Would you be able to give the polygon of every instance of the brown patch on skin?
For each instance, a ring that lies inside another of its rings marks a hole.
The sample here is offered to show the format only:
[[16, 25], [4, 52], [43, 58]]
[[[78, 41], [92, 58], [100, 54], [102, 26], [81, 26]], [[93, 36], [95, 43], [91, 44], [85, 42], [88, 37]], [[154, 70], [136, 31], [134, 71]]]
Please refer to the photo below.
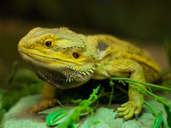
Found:
[[97, 49], [99, 49], [99, 51], [105, 51], [108, 47], [108, 45], [104, 42], [101, 40], [98, 41]]

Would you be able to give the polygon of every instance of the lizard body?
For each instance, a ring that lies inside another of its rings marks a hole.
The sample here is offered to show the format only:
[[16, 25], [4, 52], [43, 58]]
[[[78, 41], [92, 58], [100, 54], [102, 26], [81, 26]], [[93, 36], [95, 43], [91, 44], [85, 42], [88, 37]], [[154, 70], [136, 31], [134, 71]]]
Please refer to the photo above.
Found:
[[[108, 79], [115, 76], [122, 77], [128, 77], [137, 80], [142, 81], [153, 82], [157, 80], [160, 69], [154, 60], [150, 56], [149, 54], [125, 41], [120, 40], [112, 36], [108, 35], [90, 35], [86, 36], [82, 34], [78, 34], [66, 28], [54, 28], [56, 29], [42, 28], [38, 27], [33, 29], [24, 37], [19, 41], [18, 49], [23, 59], [27, 61], [33, 68], [39, 77], [47, 82], [44, 87], [43, 94], [43, 98], [42, 102], [38, 105], [33, 107], [33, 111], [40, 111], [42, 107], [47, 108], [51, 106], [52, 104], [57, 102], [54, 98], [56, 88], [66, 89], [76, 87], [82, 85], [91, 79], [98, 79], [96, 80]], [[141, 94], [137, 91], [133, 85], [129, 85], [128, 95], [129, 97], [129, 101], [116, 110], [120, 112], [118, 116], [123, 117], [127, 120], [132, 118], [134, 114], [139, 114], [141, 111], [143, 103], [140, 98]], [[145, 88], [142, 84], [141, 86]]]

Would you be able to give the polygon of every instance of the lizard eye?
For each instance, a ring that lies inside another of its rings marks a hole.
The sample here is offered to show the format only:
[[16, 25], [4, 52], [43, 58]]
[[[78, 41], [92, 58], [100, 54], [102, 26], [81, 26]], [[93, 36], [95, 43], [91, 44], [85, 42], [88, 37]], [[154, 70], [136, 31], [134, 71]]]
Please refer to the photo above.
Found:
[[79, 54], [77, 53], [73, 53], [73, 57], [76, 59], [79, 58]]
[[50, 41], [46, 41], [45, 43], [46, 47], [51, 47], [52, 46], [52, 42]]
[[45, 40], [43, 44], [45, 47], [46, 48], [52, 48], [53, 46], [53, 40], [49, 39], [48, 39], [46, 40]]

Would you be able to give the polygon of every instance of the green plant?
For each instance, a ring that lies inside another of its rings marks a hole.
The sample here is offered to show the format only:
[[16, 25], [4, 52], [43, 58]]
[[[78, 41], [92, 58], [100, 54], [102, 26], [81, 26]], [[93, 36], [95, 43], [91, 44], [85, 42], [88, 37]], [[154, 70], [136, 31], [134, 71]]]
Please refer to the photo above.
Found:
[[2, 101], [3, 91], [4, 90], [0, 89], [0, 125], [3, 117], [3, 116], [5, 113], [6, 112], [5, 109], [2, 108]]
[[[111, 80], [116, 80], [124, 84], [125, 83], [131, 84], [135, 86], [136, 88], [137, 86], [138, 91], [146, 95], [156, 101], [162, 104], [164, 107], [166, 111], [167, 115], [167, 123], [170, 128], [171, 126], [171, 104], [169, 104], [168, 100], [164, 98], [158, 96], [153, 93], [147, 89], [144, 88], [139, 85], [140, 84], [146, 85], [148, 87], [153, 87], [168, 91], [169, 92], [171, 92], [171, 89], [166, 87], [161, 86], [154, 84], [152, 84], [144, 82], [137, 81], [129, 78], [121, 78], [113, 77], [115, 78], [111, 78]], [[161, 113], [159, 112], [158, 114], [157, 112], [154, 108], [141, 97], [141, 98], [144, 102], [147, 107], [152, 111], [155, 116], [155, 121], [154, 119], [153, 127], [151, 128], [158, 128], [161, 124], [163, 128], [167, 128], [167, 126], [164, 121]]]
[[[154, 94], [150, 91], [147, 89], [143, 88], [138, 84], [143, 84], [149, 87], [149, 86], [158, 88], [171, 92], [171, 89], [153, 84], [142, 82], [134, 80], [127, 78], [119, 78], [113, 77], [115, 78], [111, 78], [111, 80], [109, 83], [112, 88], [111, 91], [111, 93], [105, 93], [103, 89], [99, 95], [97, 95], [97, 93], [100, 87], [98, 86], [95, 90], [94, 88], [93, 92], [87, 100], [82, 100], [80, 99], [73, 102], [75, 103], [79, 103], [79, 105], [75, 107], [65, 108], [60, 109], [56, 110], [48, 115], [46, 119], [48, 125], [56, 128], [75, 127], [75, 123], [79, 120], [80, 116], [85, 115], [89, 114], [90, 112], [93, 117], [93, 107], [91, 107], [89, 106], [100, 98], [100, 97], [105, 96], [110, 96], [109, 101], [109, 106], [111, 106], [112, 96], [114, 91], [114, 87], [115, 83], [112, 81], [119, 81], [117, 82], [124, 84], [122, 85], [126, 85], [125, 83], [131, 84], [135, 85], [140, 92], [144, 94], [158, 102], [164, 105], [165, 108], [168, 116], [167, 122], [169, 127], [170, 127], [171, 110], [171, 106], [166, 99], [165, 99]], [[147, 106], [152, 111], [155, 116], [155, 119], [153, 124], [153, 128], [156, 128], [161, 125], [164, 127], [162, 128], [167, 128], [167, 126], [164, 121], [161, 113], [159, 112], [158, 114], [157, 112], [153, 107], [142, 98], [142, 99]]]
[[[91, 116], [93, 116], [93, 111], [94, 111], [92, 107], [89, 106], [96, 101], [101, 95], [102, 94], [101, 92], [98, 96], [97, 94], [100, 88], [100, 86], [99, 86], [95, 89], [93, 89], [93, 93], [91, 94], [87, 100], [80, 100], [82, 99], [77, 100], [73, 100], [74, 103], [78, 103], [79, 105], [75, 107], [63, 108], [56, 110], [48, 115], [46, 118], [46, 123], [47, 121], [48, 126], [54, 126], [56, 128], [64, 128], [68, 127], [73, 128], [75, 127], [75, 123], [80, 120], [80, 116], [86, 115], [90, 113], [91, 113]], [[100, 122], [95, 121], [97, 122], [93, 122], [94, 125]]]
[[[7, 112], [11, 107], [11, 106], [17, 102], [21, 97], [28, 95], [34, 94], [41, 93], [41, 88], [43, 87], [43, 83], [45, 83], [39, 79], [33, 72], [27, 69], [23, 69], [17, 70], [18, 62], [19, 61], [15, 61], [12, 66], [11, 72], [8, 77], [6, 84], [5, 82], [1, 87], [1, 91], [4, 93], [1, 93], [1, 108], [5, 109]], [[17, 92], [20, 91], [20, 93]]]

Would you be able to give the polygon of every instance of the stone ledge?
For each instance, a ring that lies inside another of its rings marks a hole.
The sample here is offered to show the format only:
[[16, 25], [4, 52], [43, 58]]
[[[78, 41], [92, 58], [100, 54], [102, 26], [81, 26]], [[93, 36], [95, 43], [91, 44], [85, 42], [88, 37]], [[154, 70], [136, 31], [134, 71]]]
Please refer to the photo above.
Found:
[[[85, 119], [84, 117], [76, 126], [79, 126], [79, 128], [87, 128], [91, 125], [90, 121], [99, 121], [101, 122], [95, 125], [93, 125], [92, 123], [91, 128], [137, 128], [151, 128], [152, 125], [155, 117], [154, 116], [146, 106], [142, 107], [144, 108], [143, 111], [138, 120], [135, 119], [124, 122], [122, 118], [119, 118], [114, 120], [114, 118], [117, 113], [112, 111], [114, 110], [106, 107], [102, 107], [98, 108], [93, 117]], [[45, 120], [46, 115], [31, 114], [25, 111], [27, 108], [35, 104], [39, 101], [40, 101], [41, 97], [40, 95], [34, 95], [32, 96], [23, 97], [20, 101], [19, 100], [16, 104], [16, 105], [11, 108], [5, 115], [3, 119], [3, 124], [2, 128], [47, 128], [47, 126]], [[163, 112], [164, 117], [166, 120], [166, 115], [162, 105], [152, 100], [148, 102], [153, 106], [159, 111]], [[115, 107], [119, 105], [114, 105], [114, 108], [117, 108]]]

